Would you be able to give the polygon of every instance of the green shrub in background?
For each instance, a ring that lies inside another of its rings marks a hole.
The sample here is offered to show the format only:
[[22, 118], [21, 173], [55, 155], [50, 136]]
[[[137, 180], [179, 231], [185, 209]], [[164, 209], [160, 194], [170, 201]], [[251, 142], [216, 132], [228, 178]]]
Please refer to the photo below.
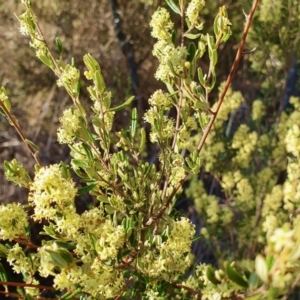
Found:
[[[55, 57], [49, 48], [28, 0], [23, 0], [24, 13], [18, 17], [21, 32], [29, 36], [38, 58], [58, 76], [57, 84], [65, 88], [73, 101], [73, 106], [62, 114], [58, 131], [58, 142], [69, 144], [72, 159], [70, 165], [58, 164], [43, 166], [39, 159], [37, 147], [23, 135], [21, 127], [11, 113], [10, 101], [4, 88], [0, 90], [0, 104], [2, 111], [23, 139], [36, 161], [36, 171], [33, 179], [16, 160], [5, 162], [7, 179], [29, 189], [28, 206], [13, 203], [0, 206], [0, 254], [23, 279], [23, 284], [19, 283], [19, 298], [37, 299], [44, 289], [54, 290], [52, 295], [61, 299], [286, 299], [298, 285], [300, 248], [298, 216], [299, 148], [299, 99], [292, 99], [294, 109], [289, 115], [285, 112], [267, 128], [263, 121], [267, 110], [262, 100], [256, 100], [253, 104], [249, 121], [232, 131], [227, 121], [244, 102], [242, 94], [229, 89], [225, 95], [242, 54], [244, 41], [258, 1], [255, 1], [250, 15], [246, 18], [245, 31], [236, 61], [226, 83], [220, 85], [219, 101], [212, 105], [210, 95], [216, 83], [216, 68], [218, 60], [218, 48], [231, 37], [230, 24], [225, 7], [220, 8], [213, 25], [213, 34], [206, 33], [200, 15], [206, 4], [203, 0], [180, 1], [166, 1], [173, 13], [181, 17], [181, 27], [175, 28], [168, 9], [159, 6], [150, 23], [153, 37], [157, 39], [153, 52], [160, 62], [155, 77], [166, 85], [166, 89], [154, 91], [149, 100], [150, 108], [142, 119], [151, 126], [149, 139], [159, 147], [157, 163], [151, 164], [142, 158], [146, 150], [147, 134], [137, 113], [137, 109], [133, 107], [130, 125], [120, 131], [113, 131], [115, 113], [131, 105], [133, 96], [118, 106], [112, 107], [112, 93], [108, 91], [98, 63], [89, 53], [83, 59], [86, 69], [84, 76], [92, 83], [87, 89], [90, 96], [93, 114], [88, 116], [80, 101], [80, 73], [73, 62], [67, 63], [62, 60], [63, 44], [56, 38], [59, 56]], [[182, 193], [185, 181], [190, 183], [185, 193], [195, 201], [195, 207], [207, 223], [200, 233], [213, 246], [217, 263], [215, 267], [207, 264], [196, 265], [188, 277], [185, 272], [193, 265], [193, 258], [190, 252], [192, 241], [197, 238], [194, 225], [185, 217], [178, 214], [174, 207]], [[206, 191], [199, 180], [200, 167], [213, 174], [213, 181], [222, 187], [223, 194], [221, 199]], [[90, 193], [98, 203], [80, 215], [76, 210], [75, 196]], [[30, 220], [43, 224], [42, 245], [36, 245], [32, 242]], [[1, 264], [0, 269], [2, 294], [12, 294], [10, 288], [13, 284], [7, 277], [8, 270]], [[198, 67], [199, 60], [205, 57], [210, 60], [209, 69], [205, 71]], [[42, 277], [53, 279], [53, 283], [46, 287], [40, 283]], [[81, 180], [81, 186], [77, 188], [72, 178], [73, 171]], [[284, 170], [288, 173], [281, 183], [277, 178]], [[171, 117], [176, 110], [175, 119]]]

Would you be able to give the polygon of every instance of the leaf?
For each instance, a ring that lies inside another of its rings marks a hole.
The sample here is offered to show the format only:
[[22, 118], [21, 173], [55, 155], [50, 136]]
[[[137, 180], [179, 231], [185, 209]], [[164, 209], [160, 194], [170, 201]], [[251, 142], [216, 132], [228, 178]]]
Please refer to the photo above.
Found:
[[25, 139], [26, 144], [32, 148], [35, 152], [38, 152], [38, 148], [37, 145], [36, 145], [31, 141], [27, 139]]
[[61, 55], [63, 50], [63, 48], [61, 40], [57, 37], [56, 36], [55, 41], [58, 51], [59, 55]]
[[58, 238], [56, 237], [56, 233], [54, 229], [52, 224], [48, 225], [50, 226], [44, 226], [43, 228], [44, 232], [39, 233], [42, 235], [48, 235], [54, 238]]
[[228, 262], [226, 265], [225, 263], [225, 271], [229, 279], [237, 284], [242, 287], [247, 288], [248, 288], [249, 284], [248, 283], [243, 277], [243, 276], [236, 271]]
[[86, 186], [78, 189], [77, 195], [82, 195], [87, 193], [93, 190], [97, 185], [97, 183], [93, 183], [91, 184]]
[[205, 87], [206, 85], [206, 75], [204, 76], [201, 68], [198, 68], [198, 78], [202, 86]]
[[198, 100], [195, 102], [194, 102], [193, 106], [194, 108], [206, 111], [210, 108], [208, 103]]
[[8, 250], [6, 246], [2, 244], [0, 244], [0, 257], [6, 257], [8, 253]]
[[146, 140], [146, 132], [144, 128], [142, 127], [140, 132], [141, 140], [140, 138], [139, 152], [141, 153], [143, 150], [145, 146]]
[[177, 34], [175, 30], [172, 31], [172, 35], [171, 39], [173, 44], [175, 45], [176, 41], [176, 36]]
[[248, 281], [249, 281], [249, 285], [251, 289], [254, 289], [258, 287], [261, 282], [259, 278], [255, 272], [251, 274]]
[[180, 75], [179, 74], [175, 72], [173, 65], [171, 61], [167, 61], [167, 63], [170, 69], [172, 74], [176, 77], [180, 77]]
[[135, 108], [134, 107], [132, 111], [131, 124], [131, 136], [133, 139], [136, 133], [137, 127], [137, 109]]
[[80, 287], [78, 288], [73, 292], [68, 292], [63, 295], [60, 299], [63, 299], [68, 300], [72, 299], [80, 293], [81, 293], [81, 292], [83, 288], [84, 287]]
[[255, 260], [255, 269], [256, 273], [260, 279], [264, 282], [268, 282], [268, 268], [266, 262], [264, 258], [261, 254], [258, 254]]
[[214, 22], [214, 31], [216, 38], [216, 40], [219, 34], [219, 30], [218, 21], [220, 17], [219, 14], [218, 14], [215, 19]]
[[206, 37], [208, 48], [208, 49], [211, 53], [215, 48], [215, 46], [214, 37], [209, 35], [208, 33]]
[[59, 247], [68, 249], [69, 250], [73, 250], [77, 247], [75, 245], [69, 242], [66, 242], [62, 240], [55, 240], [55, 242]]
[[87, 167], [89, 166], [87, 162], [80, 160], [76, 159], [72, 159], [72, 164], [73, 164], [77, 167], [79, 167], [83, 169], [89, 168]]
[[115, 210], [111, 205], [107, 204], [106, 206], [105, 204], [105, 210], [107, 214], [112, 214], [116, 211]]
[[105, 91], [106, 87], [104, 79], [102, 74], [100, 70], [98, 70], [94, 72], [95, 76], [94, 74], [95, 85], [100, 94], [101, 94]]
[[266, 262], [268, 270], [268, 271], [271, 270], [271, 269], [273, 266], [276, 260], [275, 260], [274, 256], [270, 255], [267, 255], [266, 258]]
[[215, 271], [213, 267], [209, 265], [208, 264], [206, 271], [206, 275], [209, 280], [210, 281], [214, 284], [216, 284], [220, 283], [220, 281], [216, 279], [215, 275]]
[[114, 112], [119, 111], [125, 108], [131, 104], [135, 97], [136, 96], [131, 96], [131, 97], [127, 99], [124, 103], [114, 108], [109, 109], [110, 112]]
[[[0, 264], [0, 281], [5, 282], [9, 281], [8, 280], [7, 275], [5, 269], [1, 263]], [[4, 285], [6, 293], [7, 291], [8, 293], [8, 289], [6, 285]]]
[[175, 4], [173, 0], [165, 0], [169, 7], [176, 13], [180, 15], [181, 15], [181, 12], [179, 7]]
[[216, 75], [215, 70], [213, 67], [211, 71], [212, 77], [211, 77], [212, 79], [210, 85], [209, 83], [208, 92], [209, 92], [214, 88], [216, 81]]
[[211, 62], [214, 67], [216, 65], [218, 60], [218, 56], [217, 49], [213, 49], [215, 50], [212, 50], [211, 55]]
[[188, 49], [187, 61], [192, 62], [195, 56], [196, 52], [196, 47], [194, 43], [193, 42], [189, 44]]
[[199, 38], [201, 35], [201, 33], [195, 34], [188, 33], [183, 35], [185, 36], [185, 37], [192, 40]]

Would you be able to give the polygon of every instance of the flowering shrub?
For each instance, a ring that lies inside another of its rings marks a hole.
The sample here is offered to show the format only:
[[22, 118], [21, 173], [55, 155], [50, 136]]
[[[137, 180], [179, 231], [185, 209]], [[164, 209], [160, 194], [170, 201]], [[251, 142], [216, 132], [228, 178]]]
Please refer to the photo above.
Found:
[[[69, 166], [63, 163], [45, 166], [40, 162], [37, 146], [25, 137], [11, 111], [10, 102], [5, 89], [0, 89], [0, 110], [16, 129], [36, 161], [35, 175], [32, 179], [22, 165], [15, 160], [5, 163], [7, 179], [29, 190], [28, 205], [12, 204], [0, 205], [0, 254], [9, 264], [14, 272], [22, 275], [23, 283], [12, 283], [7, 276], [7, 270], [0, 264], [1, 283], [4, 287], [3, 294], [12, 295], [10, 287], [19, 284], [18, 297], [25, 299], [42, 299], [42, 291], [49, 289], [60, 299], [267, 299], [286, 298], [298, 284], [299, 278], [300, 239], [298, 210], [299, 196], [299, 149], [298, 141], [300, 133], [299, 99], [293, 99], [294, 110], [288, 115], [283, 111], [279, 124], [267, 132], [261, 124], [266, 110], [263, 101], [257, 100], [252, 105], [251, 122], [255, 125], [242, 124], [233, 133], [227, 120], [244, 102], [242, 95], [228, 88], [242, 56], [245, 41], [258, 1], [254, 1], [251, 11], [246, 17], [244, 33], [231, 71], [226, 82], [220, 85], [219, 100], [211, 106], [210, 95], [216, 84], [216, 68], [218, 60], [218, 48], [230, 38], [230, 24], [225, 7], [221, 7], [214, 21], [213, 34], [205, 33], [201, 14], [206, 2], [202, 0], [180, 1], [167, 0], [170, 11], [159, 6], [150, 23], [153, 37], [157, 39], [152, 53], [160, 61], [155, 77], [166, 85], [166, 89], [154, 91], [149, 100], [150, 107], [143, 117], [144, 122], [150, 124], [149, 140], [157, 145], [159, 149], [156, 165], [143, 159], [148, 135], [138, 116], [136, 107], [132, 109], [131, 125], [119, 131], [114, 130], [115, 113], [131, 105], [133, 96], [115, 108], [111, 106], [113, 94], [107, 90], [100, 66], [90, 53], [82, 57], [87, 70], [83, 74], [90, 83], [87, 88], [91, 101], [92, 115], [87, 114], [80, 100], [80, 73], [73, 61], [68, 63], [62, 60], [63, 44], [56, 38], [59, 56], [55, 57], [48, 46], [29, 0], [21, 0], [25, 12], [18, 17], [21, 33], [30, 36], [30, 46], [34, 47], [37, 57], [58, 76], [57, 84], [65, 89], [73, 101], [73, 106], [62, 113], [57, 140], [70, 146], [72, 159]], [[176, 212], [175, 205], [183, 191], [183, 183], [190, 184], [185, 194], [194, 200], [196, 209], [206, 221], [201, 233], [214, 247], [218, 269], [206, 263], [194, 266], [191, 247], [196, 231], [190, 220]], [[199, 179], [200, 168], [213, 174], [223, 191], [224, 199], [220, 199], [206, 191]], [[98, 202], [81, 214], [76, 211], [75, 196], [90, 193]], [[32, 240], [30, 222], [43, 223], [42, 244], [35, 245]], [[210, 60], [209, 69], [205, 72], [197, 64], [206, 54]], [[171, 10], [180, 17], [181, 27], [177, 29], [171, 19]], [[287, 170], [285, 183], [277, 182], [278, 173]], [[42, 285], [40, 281], [44, 277], [54, 281], [48, 286]], [[74, 172], [82, 184], [77, 186], [71, 177]], [[176, 111], [175, 118], [170, 117], [172, 110]]]

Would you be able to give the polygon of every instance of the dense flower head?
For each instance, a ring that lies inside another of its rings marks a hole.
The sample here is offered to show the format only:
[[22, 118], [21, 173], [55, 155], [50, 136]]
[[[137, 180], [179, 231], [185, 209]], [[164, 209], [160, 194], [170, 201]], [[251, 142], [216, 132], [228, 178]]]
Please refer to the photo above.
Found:
[[26, 232], [25, 229], [28, 225], [28, 217], [22, 206], [18, 203], [11, 203], [7, 204], [2, 204], [0, 207], [0, 239], [8, 240], [12, 240], [16, 238], [25, 236]]
[[63, 112], [63, 116], [60, 119], [61, 126], [58, 130], [57, 134], [58, 138], [59, 143], [65, 143], [70, 144], [74, 141], [76, 137], [75, 134], [78, 130], [80, 127], [80, 112], [75, 109], [71, 108], [66, 110]]
[[154, 106], [154, 105], [161, 108], [162, 109], [167, 109], [171, 107], [172, 106], [172, 102], [170, 97], [168, 97], [168, 95], [161, 90], [158, 90], [150, 97], [149, 102], [150, 105]]
[[7, 257], [7, 261], [9, 262], [13, 269], [16, 273], [20, 273], [27, 274], [32, 273], [33, 265], [33, 260], [26, 256], [23, 250], [17, 242], [11, 249], [10, 249]]
[[[185, 47], [176, 47], [172, 44], [164, 40], [159, 40], [154, 46], [153, 51], [153, 55], [157, 57], [160, 63], [157, 70], [155, 74], [155, 78], [164, 82], [167, 82], [170, 78], [174, 78], [175, 75], [173, 71], [177, 74], [182, 74], [185, 62], [186, 62], [187, 50]], [[171, 63], [173, 72], [170, 67]]]
[[192, 0], [189, 4], [186, 11], [186, 15], [191, 24], [196, 24], [198, 20], [199, 16], [199, 14], [205, 5], [205, 1], [203, 0]]
[[160, 40], [164, 40], [172, 38], [171, 37], [171, 29], [172, 31], [174, 25], [173, 22], [171, 22], [169, 13], [165, 8], [159, 7], [157, 11], [153, 14], [152, 19], [150, 23], [150, 27], [152, 27], [152, 33], [151, 31], [152, 36]]
[[261, 100], [257, 99], [259, 100], [255, 100], [252, 105], [252, 118], [254, 121], [259, 120], [265, 115], [265, 107], [264, 103]]
[[77, 92], [78, 83], [80, 78], [80, 73], [78, 69], [73, 66], [68, 64], [68, 65], [65, 66], [60, 68], [60, 73], [59, 78], [57, 81], [57, 85], [65, 87], [68, 93], [72, 95], [72, 94], [76, 94]]
[[288, 129], [287, 134], [285, 140], [286, 144], [286, 148], [287, 152], [291, 153], [295, 156], [299, 158], [300, 158], [300, 124], [293, 124], [289, 130]]
[[285, 247], [286, 248], [292, 249], [295, 245], [295, 243], [293, 239], [294, 234], [294, 230], [291, 230], [287, 228], [276, 228], [273, 233], [269, 238], [269, 241], [272, 243], [274, 251], [278, 253]]
[[48, 167], [42, 167], [36, 174], [33, 182], [30, 187], [29, 203], [34, 207], [34, 219], [39, 220], [44, 219], [55, 219], [58, 213], [65, 215], [74, 213], [75, 211], [74, 199], [77, 192], [75, 185], [72, 179], [64, 178], [61, 170], [59, 165], [55, 164]]
[[143, 263], [144, 267], [143, 271], [151, 277], [157, 277], [162, 276], [164, 279], [169, 280], [173, 279], [179, 273], [183, 274], [186, 270], [192, 263], [192, 257], [190, 254], [190, 249], [193, 237], [195, 233], [195, 228], [186, 217], [179, 220], [172, 222], [172, 229], [167, 241], [159, 245], [158, 248], [159, 253], [155, 253], [150, 250], [143, 256]]
[[250, 162], [251, 156], [256, 147], [256, 144], [258, 139], [258, 135], [256, 131], [250, 132], [249, 134], [249, 128], [246, 124], [242, 124], [235, 133], [233, 137], [232, 144], [232, 148], [238, 150], [235, 159], [234, 157], [234, 162], [238, 163], [242, 168], [246, 168], [248, 167]]

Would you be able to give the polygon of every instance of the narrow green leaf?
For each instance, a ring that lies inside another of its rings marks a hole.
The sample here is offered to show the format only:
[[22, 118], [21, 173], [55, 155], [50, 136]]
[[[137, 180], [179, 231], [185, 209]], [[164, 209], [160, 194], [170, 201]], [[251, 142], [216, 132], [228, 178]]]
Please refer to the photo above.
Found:
[[131, 123], [131, 137], [134, 138], [136, 133], [137, 127], [137, 108], [133, 108], [132, 112]]
[[179, 74], [175, 72], [173, 65], [171, 61], [167, 61], [167, 63], [172, 73], [175, 77], [180, 77], [180, 75]]
[[11, 104], [9, 99], [7, 98], [3, 100], [4, 105], [8, 112], [9, 111], [10, 113], [11, 108]]
[[242, 275], [241, 275], [228, 263], [227, 262], [225, 271], [229, 279], [237, 284], [242, 287], [247, 288], [249, 286], [248, 282], [244, 279]]
[[60, 40], [58, 36], [57, 38], [56, 36], [55, 41], [58, 51], [59, 55], [61, 55], [63, 50], [63, 48], [61, 40]]
[[194, 43], [193, 42], [189, 44], [188, 49], [187, 61], [192, 62], [195, 56], [196, 52], [196, 47]]
[[210, 108], [208, 103], [198, 100], [194, 102], [193, 106], [194, 108], [206, 111]]
[[106, 213], [111, 214], [112, 214], [116, 211], [115, 210], [112, 206], [109, 205], [105, 205], [105, 209]]
[[216, 75], [214, 67], [213, 67], [211, 72], [212, 76], [211, 79], [211, 83], [209, 85], [209, 91], [208, 89], [209, 93], [214, 87], [216, 82]]
[[106, 87], [104, 79], [102, 74], [100, 70], [96, 70], [94, 74], [94, 79], [95, 85], [100, 94], [101, 94], [105, 91]]
[[25, 139], [25, 142], [36, 152], [38, 152], [38, 148], [37, 145], [36, 145], [31, 141], [27, 139]]
[[199, 38], [201, 35], [201, 33], [196, 34], [188, 33], [184, 35], [186, 38], [193, 40]]
[[216, 65], [218, 60], [218, 56], [217, 49], [214, 49], [211, 54], [211, 62], [214, 67]]
[[39, 233], [42, 235], [48, 235], [54, 238], [58, 238], [56, 237], [56, 233], [54, 229], [52, 224], [48, 225], [50, 226], [44, 226], [43, 228], [44, 232]]
[[219, 14], [218, 14], [215, 19], [214, 22], [214, 31], [216, 39], [218, 38], [219, 32], [218, 21], [220, 17]]
[[271, 269], [273, 266], [276, 260], [275, 260], [274, 256], [270, 255], [267, 255], [266, 258], [266, 262], [268, 270], [272, 270]]
[[103, 195], [98, 195], [97, 198], [98, 201], [106, 203], [109, 203], [109, 201], [107, 197]]
[[90, 146], [86, 145], [88, 144], [82, 143], [82, 147], [84, 150], [86, 155], [89, 160], [93, 160], [94, 159], [93, 156], [92, 152], [90, 148]]
[[131, 97], [127, 99], [124, 103], [114, 108], [109, 109], [110, 112], [114, 112], [119, 111], [127, 107], [131, 104], [135, 97], [136, 96], [131, 96]]
[[62, 240], [55, 240], [55, 242], [59, 247], [64, 248], [69, 250], [73, 250], [77, 247], [75, 245], [69, 242], [66, 242]]
[[8, 250], [6, 246], [2, 244], [0, 244], [0, 257], [6, 257], [8, 253]]
[[65, 293], [60, 299], [68, 300], [72, 299], [80, 293], [81, 293], [81, 292], [83, 288], [84, 287], [81, 287], [77, 288], [74, 292], [70, 293], [70, 292]]
[[81, 188], [79, 188], [77, 193], [78, 195], [82, 195], [87, 193], [93, 190], [97, 185], [97, 183], [93, 183], [91, 184]]
[[206, 275], [210, 282], [211, 281], [213, 284], [217, 284], [221, 282], [218, 280], [217, 279], [215, 276], [215, 270], [212, 266], [208, 265], [206, 271]]
[[140, 131], [140, 136], [141, 140], [140, 138], [139, 152], [141, 153], [143, 150], [145, 146], [146, 142], [146, 132], [144, 128], [142, 127]]
[[204, 88], [206, 85], [206, 78], [204, 76], [201, 68], [198, 68], [198, 77], [199, 81]]
[[169, 7], [176, 13], [180, 15], [181, 15], [181, 12], [179, 7], [175, 4], [173, 0], [165, 0]]
[[5, 282], [8, 280], [8, 279], [5, 269], [1, 263], [0, 264], [0, 281]]
[[89, 167], [88, 163], [85, 161], [74, 159], [72, 159], [72, 164], [73, 164], [77, 167], [79, 167], [83, 169], [85, 169]]
[[173, 44], [175, 45], [176, 41], [176, 36], [177, 34], [175, 30], [172, 31], [172, 35], [171, 39]]
[[255, 272], [253, 272], [250, 276], [248, 282], [249, 280], [249, 285], [252, 290], [258, 287], [261, 282], [261, 281]]
[[209, 35], [208, 33], [206, 37], [208, 48], [208, 50], [212, 52], [215, 48], [215, 46], [214, 37]]

